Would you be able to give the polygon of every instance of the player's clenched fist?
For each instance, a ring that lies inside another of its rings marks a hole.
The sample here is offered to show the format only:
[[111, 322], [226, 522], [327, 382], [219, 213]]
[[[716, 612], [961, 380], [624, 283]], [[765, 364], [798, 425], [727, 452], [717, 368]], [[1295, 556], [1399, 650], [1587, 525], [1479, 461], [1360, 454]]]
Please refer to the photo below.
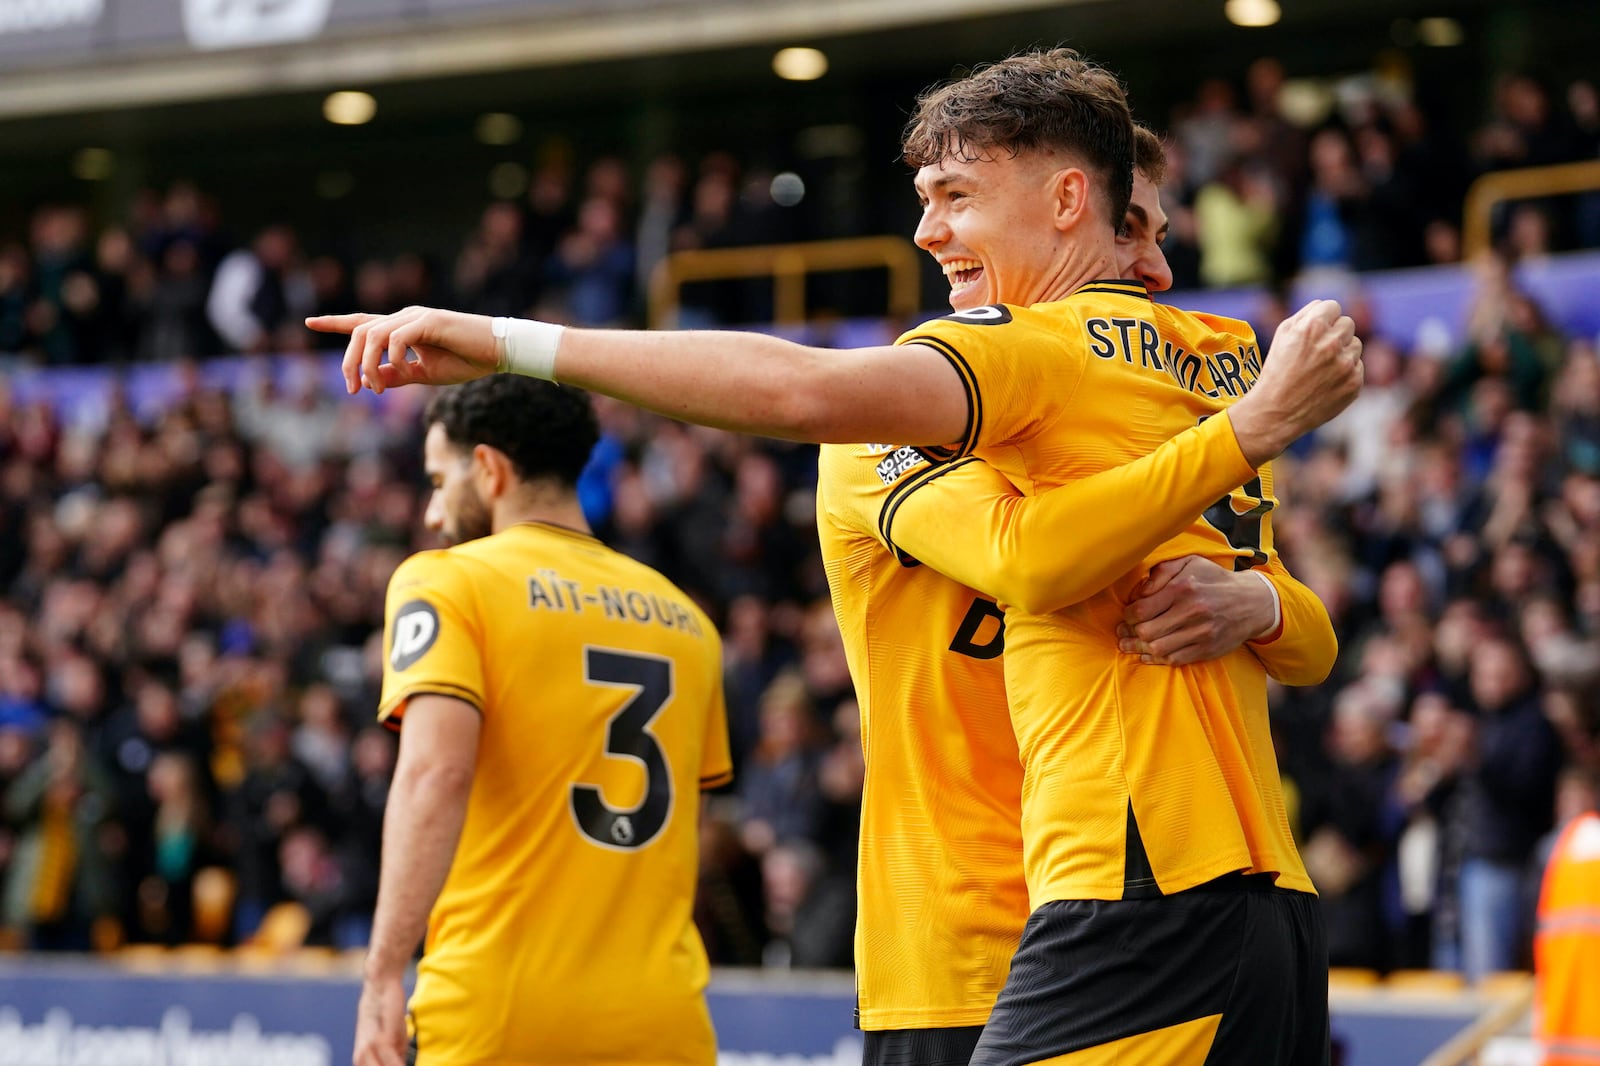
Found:
[[1343, 314], [1337, 301], [1317, 299], [1280, 323], [1258, 382], [1230, 413], [1243, 451], [1254, 466], [1271, 459], [1299, 437], [1323, 425], [1345, 409], [1359, 393], [1363, 381], [1362, 342], [1355, 334], [1353, 319]]
[[348, 334], [350, 338], [341, 366], [348, 392], [356, 393], [364, 383], [376, 393], [388, 387], [411, 384], [455, 384], [491, 374], [499, 368], [500, 357], [489, 317], [424, 307], [409, 307], [390, 315], [356, 314], [318, 316], [306, 319], [306, 326], [320, 332]]

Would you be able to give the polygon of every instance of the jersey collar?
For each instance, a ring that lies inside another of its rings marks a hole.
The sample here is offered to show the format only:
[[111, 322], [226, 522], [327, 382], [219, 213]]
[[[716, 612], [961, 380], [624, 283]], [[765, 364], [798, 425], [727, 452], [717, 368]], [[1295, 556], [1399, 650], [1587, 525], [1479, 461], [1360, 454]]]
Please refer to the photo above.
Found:
[[1151, 303], [1151, 296], [1142, 281], [1127, 279], [1098, 279], [1087, 282], [1072, 293], [1073, 296], [1086, 293], [1129, 296]]
[[577, 539], [599, 543], [598, 538], [592, 534], [567, 526], [551, 522], [539, 520], [526, 520], [514, 524], [511, 528], [531, 528], [563, 535]]

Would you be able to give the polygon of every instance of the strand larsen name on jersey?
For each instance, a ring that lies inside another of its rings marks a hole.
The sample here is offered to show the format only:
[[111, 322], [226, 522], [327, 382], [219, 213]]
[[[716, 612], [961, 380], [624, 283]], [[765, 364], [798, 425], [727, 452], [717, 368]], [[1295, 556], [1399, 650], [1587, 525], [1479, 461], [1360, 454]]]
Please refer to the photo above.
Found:
[[551, 568], [528, 578], [529, 608], [536, 610], [545, 610], [577, 614], [598, 611], [608, 620], [657, 625], [667, 629], [679, 630], [696, 637], [703, 636], [703, 628], [697, 616], [680, 602], [657, 594], [614, 586], [589, 586], [580, 581], [564, 577]]
[[1240, 397], [1255, 383], [1261, 371], [1260, 357], [1255, 345], [1241, 344], [1236, 351], [1226, 349], [1208, 354], [1190, 352], [1161, 337], [1153, 322], [1136, 318], [1097, 318], [1086, 319], [1085, 328], [1090, 349], [1099, 359], [1110, 360], [1120, 358], [1127, 364], [1154, 373], [1168, 375], [1187, 391], [1197, 392], [1215, 399], [1224, 394], [1234, 398]]

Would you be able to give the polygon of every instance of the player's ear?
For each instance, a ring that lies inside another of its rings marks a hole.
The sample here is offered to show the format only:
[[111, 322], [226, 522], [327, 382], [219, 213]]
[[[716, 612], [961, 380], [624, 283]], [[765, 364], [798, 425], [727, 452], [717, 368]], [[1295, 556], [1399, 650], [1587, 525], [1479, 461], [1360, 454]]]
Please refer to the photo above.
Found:
[[508, 456], [498, 449], [485, 444], [479, 444], [474, 447], [472, 455], [472, 467], [473, 477], [480, 494], [485, 500], [493, 500], [508, 491], [514, 478], [514, 471]]
[[1091, 189], [1088, 174], [1080, 167], [1068, 167], [1056, 172], [1053, 184], [1054, 206], [1054, 220], [1058, 230], [1068, 230], [1080, 224], [1093, 209], [1090, 201]]

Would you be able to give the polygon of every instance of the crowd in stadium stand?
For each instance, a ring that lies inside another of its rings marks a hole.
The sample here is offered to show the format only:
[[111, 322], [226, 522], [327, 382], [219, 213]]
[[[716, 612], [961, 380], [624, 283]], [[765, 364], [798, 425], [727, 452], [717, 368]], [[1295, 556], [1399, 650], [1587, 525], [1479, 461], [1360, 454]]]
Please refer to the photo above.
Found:
[[[1231, 83], [1216, 78], [1201, 85], [1194, 101], [1176, 110], [1170, 130], [1174, 151], [1164, 196], [1175, 227], [1169, 254], [1177, 289], [1262, 284], [1314, 270], [1369, 270], [1455, 262], [1460, 259], [1462, 203], [1467, 186], [1478, 175], [1500, 170], [1600, 158], [1600, 98], [1592, 81], [1575, 81], [1556, 94], [1527, 73], [1507, 75], [1495, 83], [1492, 114], [1463, 145], [1406, 92], [1378, 75], [1345, 83], [1333, 116], [1313, 125], [1298, 125], [1281, 63], [1266, 57], [1249, 66], [1243, 103]], [[1507, 249], [1517, 258], [1600, 243], [1600, 196], [1520, 204], [1500, 225]]]
[[[710, 152], [693, 168], [671, 154], [652, 159], [634, 182], [619, 157], [596, 159], [578, 176], [557, 151], [534, 169], [525, 198], [492, 202], [448, 262], [413, 254], [346, 264], [285, 223], [249, 236], [228, 233], [223, 208], [190, 183], [140, 193], [124, 220], [94, 228], [84, 207], [58, 203], [37, 209], [27, 234], [0, 234], [0, 353], [25, 353], [46, 364], [166, 359], [230, 352], [295, 350], [307, 342], [296, 324], [305, 313], [354, 307], [380, 311], [433, 302], [490, 314], [540, 313], [580, 325], [636, 323], [651, 270], [670, 250], [760, 244], [799, 237], [795, 217], [773, 202], [770, 171], [746, 170], [727, 152]], [[1593, 81], [1576, 81], [1553, 92], [1528, 74], [1507, 75], [1496, 83], [1492, 112], [1466, 144], [1453, 137], [1399, 85], [1377, 75], [1341, 82], [1340, 91], [1303, 114], [1279, 61], [1265, 57], [1248, 67], [1243, 98], [1227, 80], [1211, 79], [1171, 115], [1166, 203], [1174, 224], [1167, 248], [1177, 289], [1277, 283], [1306, 271], [1405, 267], [1460, 260], [1462, 199], [1470, 179], [1488, 171], [1600, 158], [1600, 96]], [[1503, 241], [1515, 257], [1600, 244], [1600, 194], [1521, 204], [1499, 223]], [[689, 294], [686, 324], [760, 323], [771, 315], [760, 285], [700, 285]]]
[[[0, 388], [0, 920], [13, 945], [74, 950], [116, 942], [246, 942], [277, 903], [299, 903], [313, 944], [361, 945], [374, 899], [382, 810], [396, 743], [375, 723], [385, 581], [408, 551], [435, 543], [421, 528], [420, 397], [401, 390], [381, 404], [331, 394], [308, 360], [223, 393], [189, 364], [183, 398], [147, 421], [119, 403], [82, 425]], [[1465, 346], [1402, 351], [1379, 339], [1367, 345], [1367, 388], [1352, 410], [1280, 461], [1276, 538], [1291, 566], [1329, 605], [1343, 646], [1337, 675], [1318, 689], [1274, 691], [1272, 703], [1298, 838], [1324, 899], [1335, 965], [1498, 969], [1526, 961], [1528, 886], [1560, 812], [1579, 802], [1583, 781], [1565, 771], [1600, 766], [1600, 361], [1591, 338], [1563, 335], [1497, 257], [1480, 263]], [[705, 603], [725, 633], [727, 694], [737, 781], [709, 807], [697, 918], [718, 964], [848, 966], [854, 913], [854, 845], [863, 774], [856, 707], [818, 556], [813, 516], [814, 450], [679, 425], [597, 399], [604, 438], [584, 482], [585, 506], [606, 541], [660, 569]], [[716, 155], [698, 170], [658, 159], [639, 193], [615, 161], [596, 163], [573, 196], [558, 173], [536, 175], [527, 202], [490, 204], [451, 265], [409, 255], [355, 266], [304, 256], [291, 228], [271, 226], [243, 248], [225, 242], [217, 205], [186, 183], [140, 199], [124, 223], [93, 232], [80, 207], [41, 208], [25, 243], [0, 246], [0, 348], [52, 365], [306, 350], [301, 314], [442, 300], [489, 314], [541, 313], [587, 324], [629, 320], [639, 307], [635, 279], [668, 249], [781, 235], [768, 204], [744, 196], [736, 163]], [[1479, 169], [1596, 155], [1600, 130], [1593, 88], [1577, 84], [1558, 102], [1525, 78], [1502, 83], [1495, 116], [1467, 148], [1439, 144], [1415, 108], [1387, 105], [1309, 136], [1285, 125], [1271, 104], [1282, 74], [1266, 62], [1251, 69], [1248, 106], [1209, 82], [1173, 124], [1172, 257], [1179, 278], [1227, 284], [1266, 280], [1296, 269], [1404, 265], [1455, 259], [1463, 154]], [[1594, 203], [1577, 200], [1519, 208], [1505, 225], [1507, 255], [1600, 242]], [[727, 320], [712, 292], [702, 314]]]

